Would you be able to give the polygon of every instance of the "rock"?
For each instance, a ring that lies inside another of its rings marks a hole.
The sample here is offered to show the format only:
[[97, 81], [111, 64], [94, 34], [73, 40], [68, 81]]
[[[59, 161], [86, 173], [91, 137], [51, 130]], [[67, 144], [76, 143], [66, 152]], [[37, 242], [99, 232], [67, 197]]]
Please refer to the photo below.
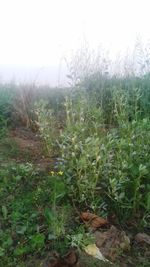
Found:
[[97, 231], [95, 232], [96, 244], [99, 249], [104, 256], [112, 261], [114, 261], [120, 253], [121, 251], [125, 251], [130, 249], [130, 240], [128, 236], [126, 235], [124, 231], [122, 231], [118, 230], [115, 226], [111, 226], [111, 228], [107, 231], [103, 232]]
[[150, 245], [150, 236], [147, 234], [143, 233], [139, 233], [134, 237], [136, 238], [134, 238], [137, 243], [145, 243], [149, 245]]

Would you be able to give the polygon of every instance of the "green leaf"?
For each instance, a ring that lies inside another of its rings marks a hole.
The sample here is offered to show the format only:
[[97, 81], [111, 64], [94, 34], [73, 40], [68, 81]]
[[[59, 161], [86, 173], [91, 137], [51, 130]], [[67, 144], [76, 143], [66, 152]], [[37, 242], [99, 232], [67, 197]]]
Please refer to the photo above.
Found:
[[56, 238], [56, 236], [52, 234], [49, 234], [48, 236], [48, 240], [55, 240]]
[[32, 248], [37, 249], [42, 248], [44, 245], [45, 238], [44, 234], [39, 233], [34, 235], [31, 237], [31, 244]]
[[27, 253], [28, 249], [28, 247], [17, 247], [14, 251], [14, 255], [17, 256], [21, 256], [26, 253]]
[[8, 211], [6, 206], [2, 206], [2, 213], [5, 220], [7, 219]]
[[148, 193], [147, 198], [147, 210], [150, 211], [150, 193]]
[[27, 228], [25, 225], [23, 226], [18, 226], [16, 230], [17, 233], [20, 234], [24, 234], [26, 232]]
[[1, 246], [0, 248], [0, 257], [3, 257], [5, 255], [5, 251]]
[[20, 181], [22, 178], [22, 176], [18, 175], [16, 177], [15, 175], [15, 180], [18, 181]]
[[10, 247], [13, 243], [13, 241], [11, 237], [8, 237], [6, 241], [4, 241], [3, 246], [5, 248], [6, 248]]

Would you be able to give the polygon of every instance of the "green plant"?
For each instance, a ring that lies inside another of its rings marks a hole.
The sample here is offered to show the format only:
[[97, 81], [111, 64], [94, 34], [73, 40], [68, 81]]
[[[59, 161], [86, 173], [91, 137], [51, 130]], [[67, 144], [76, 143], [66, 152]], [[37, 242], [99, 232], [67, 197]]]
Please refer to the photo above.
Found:
[[10, 121], [10, 115], [13, 99], [14, 94], [13, 89], [11, 92], [7, 87], [0, 85], [0, 140], [5, 137], [8, 131], [7, 126]]
[[59, 140], [59, 145], [61, 154], [61, 158], [59, 162], [60, 165], [66, 175], [65, 181], [72, 197], [73, 201], [77, 201], [81, 204], [85, 204], [85, 205], [95, 209], [101, 200], [95, 199], [97, 183], [100, 178], [101, 174], [101, 158], [99, 154], [100, 147], [103, 143], [103, 136], [105, 133], [105, 129], [103, 128], [101, 110], [92, 106], [93, 105], [89, 106], [85, 95], [81, 95], [79, 100], [79, 98], [73, 102], [67, 98], [66, 103], [66, 127]]
[[149, 151], [149, 120], [145, 119], [144, 120], [125, 124], [114, 132], [115, 131], [111, 131], [108, 136], [108, 140], [107, 151], [108, 155], [111, 155], [111, 160], [106, 163], [107, 169], [103, 169], [103, 175], [104, 179], [109, 179], [109, 187], [108, 194], [111, 200], [111, 209], [114, 202], [115, 212], [120, 219], [127, 219], [131, 216], [135, 216], [138, 213], [140, 217], [140, 210], [142, 213], [147, 211], [148, 203], [149, 181], [148, 183], [149, 163]]
[[44, 142], [44, 144], [46, 152], [47, 153], [50, 155], [54, 149], [55, 141], [55, 139], [57, 135], [57, 128], [56, 121], [54, 115], [53, 110], [47, 108], [48, 103], [46, 101], [42, 100], [39, 101], [39, 102], [35, 104], [35, 111], [37, 118], [39, 131], [41, 138]]
[[0, 125], [2, 126], [4, 122], [4, 126], [6, 123], [6, 121], [10, 120], [11, 115], [11, 111], [14, 98], [15, 94], [15, 86], [13, 87], [14, 86], [4, 85], [0, 85]]
[[67, 219], [68, 215], [68, 211], [69, 207], [65, 205], [66, 206], [62, 206], [62, 202], [64, 198], [66, 195], [66, 190], [64, 182], [62, 181], [60, 176], [58, 176], [52, 172], [52, 176], [49, 177], [50, 181], [51, 190], [50, 203], [48, 203], [52, 206], [44, 208], [44, 214], [48, 228], [48, 233], [49, 231], [48, 237], [49, 241], [51, 239], [56, 239], [64, 236], [65, 234], [65, 226]]
[[139, 214], [138, 220], [140, 221], [149, 208], [149, 184], [148, 180], [149, 166], [149, 118], [141, 119], [137, 104], [140, 98], [138, 93], [135, 99], [132, 116], [132, 120], [129, 119], [131, 112], [128, 102], [128, 95], [121, 89], [116, 89], [112, 98], [114, 110], [113, 113], [115, 123], [114, 127], [106, 129], [103, 123], [104, 119], [100, 109], [94, 105], [93, 98], [91, 103], [83, 91], [83, 98], [80, 92], [80, 99], [76, 98], [71, 100], [67, 99], [66, 106], [66, 125], [65, 130], [62, 134], [59, 143], [61, 153], [61, 157], [59, 163], [65, 174], [64, 180], [69, 190], [69, 194], [74, 202], [80, 203], [81, 207], [89, 207], [96, 211], [102, 206], [102, 203], [106, 203], [109, 212], [116, 214], [118, 219], [122, 222], [126, 222], [129, 218], [134, 217]]
[[67, 239], [69, 240], [69, 245], [74, 248], [76, 248], [80, 250], [84, 249], [87, 245], [95, 243], [95, 239], [93, 234], [86, 232], [84, 227], [83, 226], [79, 226], [74, 233], [73, 233], [69, 235], [67, 235]]

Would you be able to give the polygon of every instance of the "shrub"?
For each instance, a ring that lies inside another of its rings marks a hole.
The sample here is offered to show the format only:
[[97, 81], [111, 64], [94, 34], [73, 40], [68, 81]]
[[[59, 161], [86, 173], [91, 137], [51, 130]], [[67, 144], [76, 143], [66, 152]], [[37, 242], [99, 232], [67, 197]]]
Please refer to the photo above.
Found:
[[80, 95], [80, 98], [72, 99], [67, 99], [66, 104], [66, 126], [64, 131], [61, 136], [59, 143], [61, 154], [59, 161], [61, 167], [66, 175], [65, 180], [70, 195], [73, 201], [77, 203], [81, 206], [95, 210], [99, 210], [100, 207], [107, 205], [109, 213], [115, 213], [120, 222], [125, 222], [132, 217], [138, 217], [139, 221], [149, 210], [149, 183], [148, 179], [149, 171], [149, 164], [150, 130], [148, 118], [142, 119], [139, 114], [137, 103], [140, 97], [138, 93], [134, 102], [132, 120], [129, 119], [130, 109], [128, 101], [128, 95], [120, 89], [116, 89], [113, 94], [112, 102], [113, 104], [113, 117], [114, 125], [106, 129], [102, 112], [100, 108], [96, 106], [96, 103], [88, 101], [88, 96], [84, 93]]

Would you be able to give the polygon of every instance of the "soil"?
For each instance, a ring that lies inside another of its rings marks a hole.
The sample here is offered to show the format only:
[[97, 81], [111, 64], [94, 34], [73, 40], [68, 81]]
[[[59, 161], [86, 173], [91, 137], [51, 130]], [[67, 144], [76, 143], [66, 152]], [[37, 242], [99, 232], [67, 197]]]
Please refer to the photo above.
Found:
[[19, 151], [23, 152], [22, 153], [18, 155], [16, 155], [16, 161], [19, 162], [26, 162], [27, 160], [32, 163], [43, 171], [49, 170], [53, 170], [55, 164], [56, 158], [56, 156], [50, 156], [46, 155], [45, 151], [42, 150], [43, 145], [41, 140], [38, 134], [34, 132], [33, 132], [29, 129], [21, 127], [17, 128], [16, 128], [10, 131], [9, 135], [13, 143], [14, 142], [17, 146]]

